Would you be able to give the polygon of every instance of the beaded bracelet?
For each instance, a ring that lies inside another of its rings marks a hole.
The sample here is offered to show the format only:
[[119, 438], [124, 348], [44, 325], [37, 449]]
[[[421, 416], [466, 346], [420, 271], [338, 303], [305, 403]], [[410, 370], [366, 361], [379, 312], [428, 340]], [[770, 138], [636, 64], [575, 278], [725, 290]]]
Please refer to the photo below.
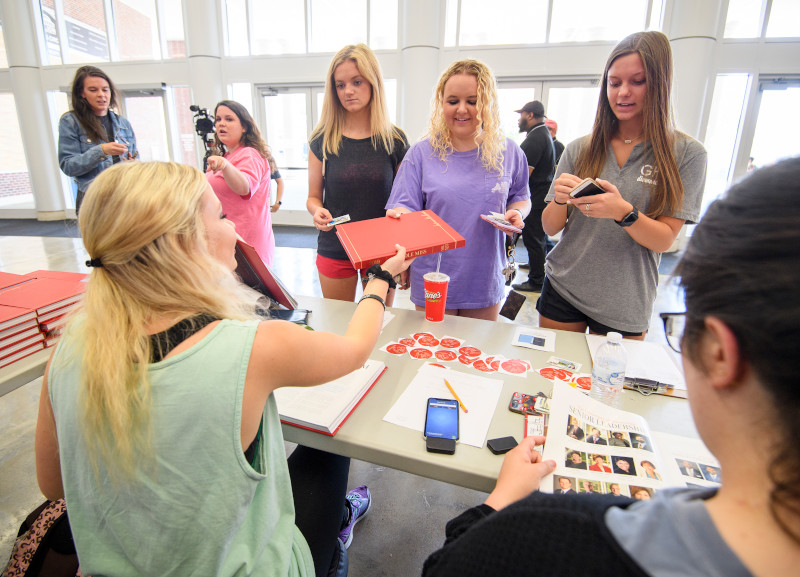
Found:
[[358, 304], [359, 304], [363, 301], [369, 299], [373, 299], [379, 301], [383, 307], [384, 311], [386, 309], [386, 305], [384, 299], [377, 295], [369, 293], [366, 293], [359, 299]]

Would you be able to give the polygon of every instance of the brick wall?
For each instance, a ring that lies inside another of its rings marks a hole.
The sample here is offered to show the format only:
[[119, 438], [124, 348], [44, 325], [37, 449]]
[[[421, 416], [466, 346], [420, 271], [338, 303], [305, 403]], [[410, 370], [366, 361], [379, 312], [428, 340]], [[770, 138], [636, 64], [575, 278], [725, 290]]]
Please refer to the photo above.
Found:
[[32, 189], [29, 174], [26, 172], [4, 172], [0, 174], [0, 198], [4, 198], [14, 196], [32, 194]]

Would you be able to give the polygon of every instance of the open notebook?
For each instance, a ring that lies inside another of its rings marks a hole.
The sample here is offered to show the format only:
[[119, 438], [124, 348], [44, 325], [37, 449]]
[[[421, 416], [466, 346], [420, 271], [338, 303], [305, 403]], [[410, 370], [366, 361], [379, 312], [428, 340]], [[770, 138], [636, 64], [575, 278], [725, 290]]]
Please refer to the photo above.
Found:
[[386, 369], [385, 363], [369, 359], [364, 366], [338, 379], [321, 385], [309, 387], [282, 387], [274, 391], [280, 418], [282, 422], [328, 435], [333, 436]]

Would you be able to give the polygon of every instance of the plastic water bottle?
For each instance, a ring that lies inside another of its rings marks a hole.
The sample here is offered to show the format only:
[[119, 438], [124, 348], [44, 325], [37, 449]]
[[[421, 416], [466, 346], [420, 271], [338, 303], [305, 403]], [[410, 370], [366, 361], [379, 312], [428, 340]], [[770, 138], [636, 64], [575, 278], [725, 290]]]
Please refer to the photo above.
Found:
[[622, 337], [620, 333], [614, 332], [609, 332], [605, 343], [598, 348], [592, 370], [592, 385], [590, 391], [591, 397], [615, 408], [620, 406], [627, 360], [627, 355], [622, 343]]

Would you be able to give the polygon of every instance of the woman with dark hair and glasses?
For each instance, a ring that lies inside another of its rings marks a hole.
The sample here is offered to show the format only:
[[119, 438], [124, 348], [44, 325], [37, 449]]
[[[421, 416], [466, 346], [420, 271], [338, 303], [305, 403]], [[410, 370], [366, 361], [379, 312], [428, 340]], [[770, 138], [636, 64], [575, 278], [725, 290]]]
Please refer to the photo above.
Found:
[[[448, 523], [446, 545], [427, 559], [423, 573], [428, 576], [597, 574], [597, 566], [606, 575], [795, 575], [800, 564], [800, 447], [794, 437], [800, 411], [800, 386], [794, 361], [800, 346], [800, 202], [800, 157], [755, 172], [707, 209], [677, 269], [686, 299], [685, 330], [681, 338], [683, 363], [690, 405], [699, 434], [725, 471], [719, 488], [661, 489], [647, 502], [608, 497], [549, 495], [536, 492], [542, 478], [553, 471], [556, 463], [544, 460], [533, 448], [545, 439], [529, 437], [506, 456], [495, 488], [483, 505], [469, 510]], [[582, 555], [577, 558], [563, 543], [581, 543]], [[536, 548], [535, 559], [517, 554], [534, 543]]]
[[135, 135], [129, 121], [115, 112], [118, 106], [118, 97], [116, 89], [110, 77], [99, 68], [89, 65], [78, 68], [74, 77], [71, 92], [71, 109], [62, 116], [59, 123], [58, 155], [60, 168], [64, 174], [73, 178], [77, 186], [76, 209], [77, 215], [89, 185], [102, 171], [123, 160], [136, 159], [138, 155]]

